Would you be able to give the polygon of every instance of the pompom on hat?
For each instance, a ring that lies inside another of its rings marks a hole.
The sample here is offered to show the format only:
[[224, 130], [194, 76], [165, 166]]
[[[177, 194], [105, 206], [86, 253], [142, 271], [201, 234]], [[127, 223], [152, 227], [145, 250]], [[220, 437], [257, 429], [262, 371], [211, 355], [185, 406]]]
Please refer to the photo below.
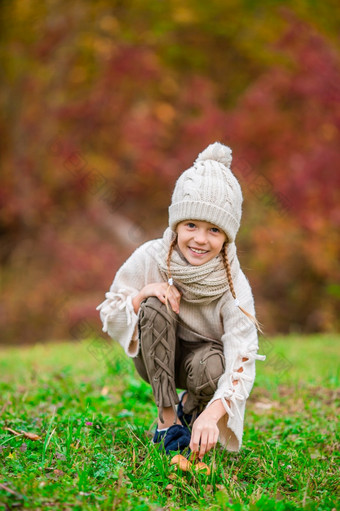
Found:
[[222, 229], [228, 237], [228, 242], [234, 241], [240, 225], [242, 210], [242, 193], [240, 185], [230, 169], [232, 158], [232, 150], [227, 146], [216, 141], [199, 154], [192, 167], [182, 173], [177, 181], [173, 192], [171, 204], [169, 208], [169, 226], [174, 232], [178, 223], [184, 220], [199, 220], [211, 223]]

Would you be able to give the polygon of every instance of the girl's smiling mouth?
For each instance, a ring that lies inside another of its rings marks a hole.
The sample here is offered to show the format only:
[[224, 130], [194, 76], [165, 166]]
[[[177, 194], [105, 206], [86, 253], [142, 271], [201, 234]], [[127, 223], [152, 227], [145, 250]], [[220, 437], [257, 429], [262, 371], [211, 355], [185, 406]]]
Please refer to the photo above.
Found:
[[205, 254], [209, 252], [208, 250], [204, 250], [193, 247], [188, 247], [190, 250], [196, 254], [202, 255]]

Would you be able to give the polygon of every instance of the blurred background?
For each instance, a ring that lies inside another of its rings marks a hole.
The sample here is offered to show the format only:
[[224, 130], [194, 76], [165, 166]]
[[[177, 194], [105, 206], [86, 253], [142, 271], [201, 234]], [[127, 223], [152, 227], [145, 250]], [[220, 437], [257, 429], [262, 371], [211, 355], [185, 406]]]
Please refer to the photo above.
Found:
[[48, 0], [39, 3], [28, 0], [1, 2], [1, 128], [0, 250], [1, 266], [0, 343], [5, 344], [71, 339], [102, 331], [96, 306], [102, 301], [120, 265], [143, 241], [161, 236], [167, 224], [167, 210], [175, 180], [208, 144], [218, 140], [233, 147], [233, 170], [244, 192], [244, 215], [237, 241], [240, 262], [253, 288], [259, 318], [267, 334], [339, 331], [340, 119], [340, 12], [338, 1], [287, 0], [283, 1], [187, 0], [109, 0]]

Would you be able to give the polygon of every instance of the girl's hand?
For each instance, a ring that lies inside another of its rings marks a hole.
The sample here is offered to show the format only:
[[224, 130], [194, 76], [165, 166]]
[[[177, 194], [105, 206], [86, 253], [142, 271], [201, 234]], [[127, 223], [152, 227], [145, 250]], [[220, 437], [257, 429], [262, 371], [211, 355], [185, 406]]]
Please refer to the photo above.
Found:
[[168, 283], [162, 282], [164, 283], [152, 283], [148, 284], [133, 298], [132, 302], [136, 313], [138, 312], [141, 302], [150, 296], [154, 296], [158, 298], [162, 303], [166, 304], [166, 297], [173, 311], [178, 314], [179, 312], [179, 307], [181, 296], [181, 294], [177, 288], [173, 285], [169, 287]]
[[193, 424], [192, 431], [191, 441], [189, 446], [192, 452], [197, 453], [200, 459], [202, 459], [204, 455], [216, 445], [219, 435], [219, 430], [217, 424], [218, 420], [226, 414], [225, 409], [220, 399], [219, 399], [211, 403], [211, 405], [200, 414]]
[[196, 420], [193, 425], [192, 429], [192, 433], [191, 440], [189, 447], [194, 453], [198, 453], [198, 456], [201, 460], [205, 454], [209, 451], [216, 445], [218, 438], [219, 434], [219, 430], [217, 426], [217, 421], [210, 417], [206, 409]]

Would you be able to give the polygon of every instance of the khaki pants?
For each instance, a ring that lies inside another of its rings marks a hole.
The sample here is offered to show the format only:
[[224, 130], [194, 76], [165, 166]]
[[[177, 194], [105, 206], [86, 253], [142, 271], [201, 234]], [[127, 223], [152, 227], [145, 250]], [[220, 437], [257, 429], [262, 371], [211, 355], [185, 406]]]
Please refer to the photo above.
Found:
[[156, 404], [159, 409], [160, 420], [163, 421], [162, 408], [171, 406], [175, 409], [175, 405], [179, 402], [176, 388], [185, 389], [189, 392], [184, 407], [184, 413], [193, 415], [193, 420], [203, 409], [213, 396], [219, 379], [224, 372], [225, 362], [222, 341], [197, 339], [197, 334], [192, 334], [192, 340], [187, 340], [190, 336], [186, 335], [186, 340], [182, 339], [177, 335], [178, 325], [177, 317], [169, 306], [169, 310], [155, 297], [151, 297], [142, 303], [139, 318], [139, 335], [141, 348], [138, 356], [133, 359], [138, 372], [143, 379], [151, 384]]

